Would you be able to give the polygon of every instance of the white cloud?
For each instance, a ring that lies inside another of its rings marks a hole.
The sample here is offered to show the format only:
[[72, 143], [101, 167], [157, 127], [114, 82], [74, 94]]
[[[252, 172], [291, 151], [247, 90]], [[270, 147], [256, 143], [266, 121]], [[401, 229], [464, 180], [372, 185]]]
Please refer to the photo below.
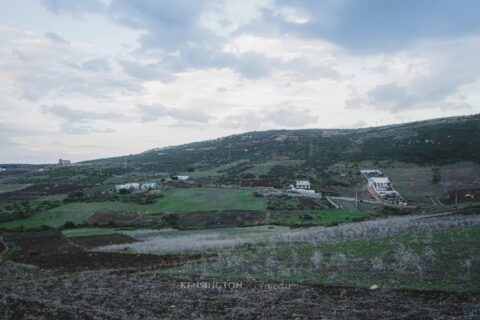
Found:
[[202, 123], [207, 123], [212, 117], [204, 112], [190, 108], [188, 109], [183, 109], [171, 108], [158, 104], [152, 104], [148, 105], [137, 105], [137, 106], [141, 113], [141, 122], [148, 122], [155, 121], [162, 118], [170, 118], [178, 120], [187, 122]]
[[[11, 128], [28, 123], [28, 130], [8, 136], [9, 150], [27, 159], [44, 159], [54, 155], [52, 141], [60, 142], [57, 152], [83, 159], [132, 153], [151, 148], [222, 136], [238, 132], [282, 128], [333, 127], [361, 127], [459, 114], [480, 112], [480, 69], [478, 32], [461, 32], [442, 37], [433, 29], [429, 38], [402, 32], [398, 43], [382, 45], [382, 40], [389, 35], [381, 30], [371, 30], [378, 38], [349, 40], [343, 27], [355, 25], [356, 21], [337, 19], [355, 8], [363, 18], [363, 7], [351, 1], [331, 2], [267, 0], [225, 1], [128, 1], [122, 0], [98, 1], [42, 0], [45, 9], [39, 13], [32, 9], [30, 14], [36, 23], [22, 22], [0, 27], [0, 119]], [[352, 30], [352, 34], [362, 35], [379, 21], [375, 20]], [[69, 134], [69, 140], [60, 141], [58, 131]], [[370, 50], [360, 50], [368, 45], [361, 40], [375, 44]], [[80, 151], [73, 146], [89, 144]], [[325, 34], [330, 30], [337, 30], [338, 34]], [[88, 143], [95, 134], [95, 145]], [[453, 21], [458, 30], [461, 21]], [[391, 7], [385, 7], [386, 13], [391, 14]]]

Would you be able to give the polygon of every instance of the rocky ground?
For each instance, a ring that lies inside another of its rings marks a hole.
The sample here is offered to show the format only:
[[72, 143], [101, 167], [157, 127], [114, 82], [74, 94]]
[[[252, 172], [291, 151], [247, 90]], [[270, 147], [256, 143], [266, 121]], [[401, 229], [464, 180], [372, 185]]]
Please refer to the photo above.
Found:
[[[2, 265], [2, 275], [9, 277], [0, 290], [0, 314], [5, 319], [221, 319], [225, 318], [240, 319], [477, 319], [480, 314], [480, 294], [434, 292], [377, 290], [318, 286], [269, 286], [253, 281], [234, 282], [222, 283], [228, 280], [210, 279], [168, 278], [168, 276], [151, 273], [119, 272], [90, 272], [59, 275], [9, 263]], [[19, 272], [25, 272], [24, 277], [19, 278]]]

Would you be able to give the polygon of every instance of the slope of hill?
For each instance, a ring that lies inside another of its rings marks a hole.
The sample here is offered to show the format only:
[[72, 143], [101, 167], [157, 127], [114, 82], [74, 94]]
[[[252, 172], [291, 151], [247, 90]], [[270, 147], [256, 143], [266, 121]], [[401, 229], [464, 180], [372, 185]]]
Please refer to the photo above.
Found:
[[317, 129], [295, 130], [276, 130], [244, 133], [212, 140], [150, 150], [140, 154], [88, 161], [84, 163], [111, 164], [127, 162], [145, 170], [156, 170], [168, 172], [203, 170], [229, 164], [236, 165], [247, 162], [251, 164], [262, 163], [271, 160], [304, 160], [305, 167], [325, 168], [340, 161], [387, 160], [409, 162], [421, 165], [430, 164], [443, 164], [464, 161], [480, 162], [480, 114], [475, 115], [437, 119], [403, 124], [361, 129]]

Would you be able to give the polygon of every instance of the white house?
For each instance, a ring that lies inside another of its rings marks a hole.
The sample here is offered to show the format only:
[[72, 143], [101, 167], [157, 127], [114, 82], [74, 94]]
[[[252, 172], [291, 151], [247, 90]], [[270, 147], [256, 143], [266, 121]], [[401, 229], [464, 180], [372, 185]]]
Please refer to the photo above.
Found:
[[296, 181], [295, 186], [296, 190], [297, 189], [309, 190], [311, 187], [311, 185], [309, 181], [305, 180], [298, 180], [300, 181]]
[[374, 177], [369, 180], [369, 184], [378, 192], [379, 191], [386, 191], [391, 189], [391, 185], [389, 179], [386, 177]]
[[147, 182], [142, 184], [142, 189], [145, 190], [153, 190], [158, 188], [158, 187], [157, 183]]
[[360, 170], [361, 175], [362, 174], [371, 175], [375, 175], [382, 176], [383, 174], [380, 170], [376, 169], [371, 169], [367, 170]]
[[305, 180], [300, 180], [295, 182], [295, 185], [290, 185], [287, 191], [287, 195], [291, 196], [302, 197], [320, 198], [321, 194], [320, 193], [316, 193], [315, 190], [311, 189], [311, 185], [309, 181]]
[[0, 172], [6, 171], [6, 168], [0, 167]]
[[190, 180], [190, 176], [186, 175], [177, 175], [176, 178], [180, 181], [185, 181]]
[[124, 184], [118, 185], [115, 186], [115, 190], [116, 192], [120, 192], [122, 190], [132, 191], [136, 191], [140, 189], [140, 187], [139, 183], [128, 183]]

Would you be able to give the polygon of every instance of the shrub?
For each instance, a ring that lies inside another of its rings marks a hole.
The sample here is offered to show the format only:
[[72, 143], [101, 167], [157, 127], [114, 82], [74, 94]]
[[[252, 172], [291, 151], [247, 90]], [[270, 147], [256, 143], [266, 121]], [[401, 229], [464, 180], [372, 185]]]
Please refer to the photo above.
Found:
[[73, 223], [75, 222], [69, 221], [68, 221], [64, 223], [63, 228], [64, 229], [72, 229], [76, 227], [77, 226]]

